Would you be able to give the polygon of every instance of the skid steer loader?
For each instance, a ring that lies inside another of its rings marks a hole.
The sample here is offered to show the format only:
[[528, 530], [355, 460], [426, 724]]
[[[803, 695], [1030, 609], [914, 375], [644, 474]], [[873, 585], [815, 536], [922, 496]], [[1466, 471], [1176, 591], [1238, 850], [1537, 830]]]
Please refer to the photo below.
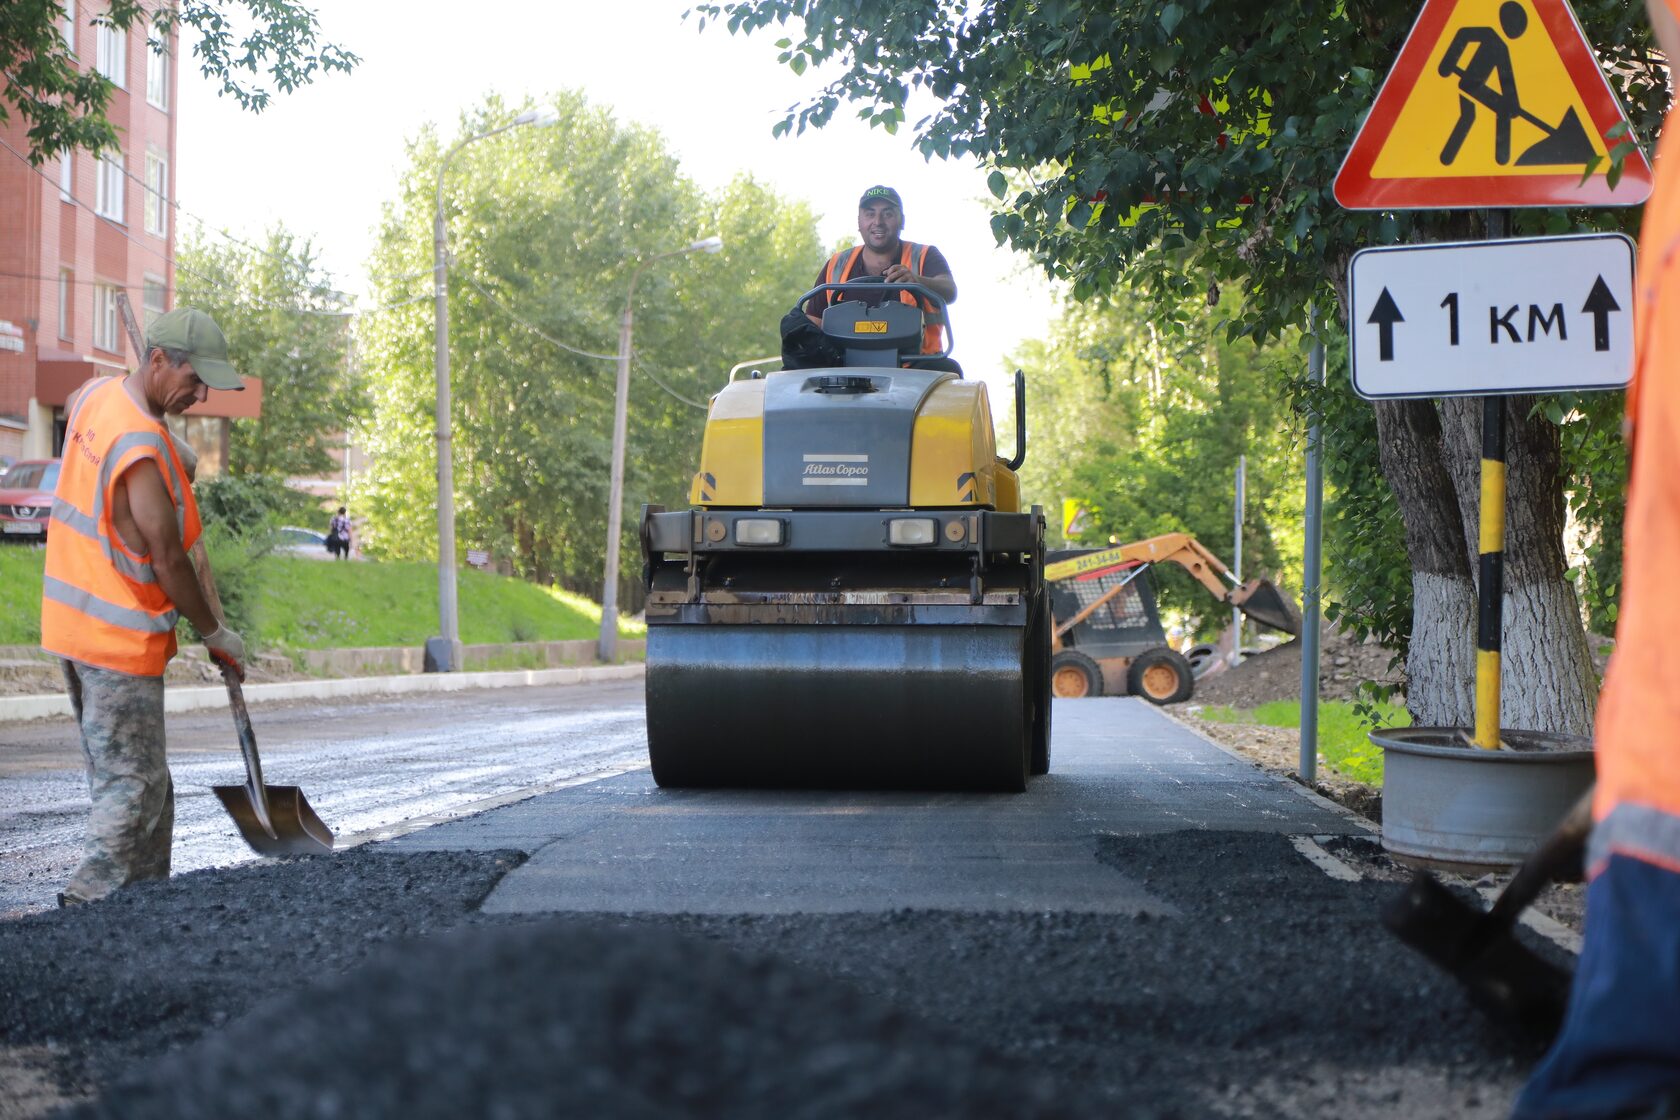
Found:
[[812, 288], [798, 306], [832, 290], [820, 330], [844, 356], [833, 368], [785, 370], [733, 380], [712, 399], [688, 510], [645, 507], [640, 524], [648, 623], [646, 701], [650, 762], [659, 785], [1018, 790], [1049, 766], [1050, 613], [1043, 577], [1045, 523], [1040, 509], [1022, 510], [1016, 472], [1025, 456], [1024, 378], [1016, 374], [1017, 438], [1012, 459], [997, 456], [986, 387], [949, 370], [950, 334], [940, 354], [919, 355], [924, 313], [901, 292], [944, 306], [935, 292], [874, 277]]
[[1046, 569], [1054, 619], [1052, 666], [1052, 694], [1066, 698], [1131, 694], [1158, 705], [1182, 702], [1193, 694], [1194, 675], [1190, 661], [1169, 646], [1158, 616], [1148, 570], [1155, 563], [1177, 563], [1221, 601], [1235, 607], [1259, 623], [1298, 637], [1302, 625], [1299, 608], [1268, 579], [1254, 579], [1240, 585], [1224, 563], [1189, 534], [1173, 533], [1104, 549], [1052, 551]]

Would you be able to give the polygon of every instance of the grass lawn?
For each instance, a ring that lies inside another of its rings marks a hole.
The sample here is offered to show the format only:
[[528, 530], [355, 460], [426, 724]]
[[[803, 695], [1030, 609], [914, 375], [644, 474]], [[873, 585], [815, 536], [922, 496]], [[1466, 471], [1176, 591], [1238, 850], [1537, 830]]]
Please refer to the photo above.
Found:
[[[414, 646], [437, 632], [437, 579], [434, 565], [413, 562], [339, 563], [273, 555], [261, 562], [256, 630], [263, 648], [319, 649], [364, 646]], [[470, 569], [457, 572], [461, 637], [465, 643], [496, 643], [595, 638], [599, 632], [600, 606], [579, 595]], [[0, 645], [39, 643], [39, 617], [44, 549], [0, 546]], [[622, 619], [618, 631], [623, 638], [645, 637], [645, 627]]]
[[[1370, 743], [1366, 733], [1371, 729], [1351, 703], [1339, 701], [1320, 702], [1318, 712], [1319, 752], [1330, 766], [1347, 777], [1374, 786], [1381, 787], [1383, 774], [1381, 749]], [[1215, 706], [1205, 708], [1199, 713], [1203, 718], [1226, 723], [1249, 723], [1282, 728], [1298, 728], [1300, 724], [1300, 701], [1277, 701], [1249, 710]], [[1400, 705], [1376, 705], [1381, 714], [1378, 727], [1401, 727], [1410, 725], [1410, 714]]]
[[[276, 556], [266, 560], [256, 622], [265, 642], [300, 649], [418, 645], [437, 632], [437, 570], [434, 565], [416, 562], [345, 563]], [[457, 573], [461, 640], [467, 644], [588, 639], [599, 635], [600, 606], [580, 595], [462, 567]], [[643, 638], [646, 627], [621, 619], [618, 633], [625, 638]]]
[[12, 543], [0, 545], [0, 645], [38, 645], [44, 549]]

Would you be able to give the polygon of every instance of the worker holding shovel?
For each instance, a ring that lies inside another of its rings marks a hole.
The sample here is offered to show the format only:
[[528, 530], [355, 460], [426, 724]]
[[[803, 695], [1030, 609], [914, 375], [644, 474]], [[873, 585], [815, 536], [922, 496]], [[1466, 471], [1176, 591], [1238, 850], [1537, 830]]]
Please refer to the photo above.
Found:
[[138, 370], [122, 378], [98, 378], [81, 387], [70, 401], [63, 459], [47, 544], [42, 610], [42, 646], [60, 659], [82, 740], [92, 805], [83, 858], [60, 897], [61, 905], [96, 900], [133, 881], [169, 876], [174, 793], [164, 754], [163, 670], [176, 651], [175, 627], [182, 613], [197, 627], [214, 657], [243, 676], [244, 644], [226, 627], [206, 599], [187, 554], [200, 535], [200, 520], [186, 468], [163, 420], [205, 400], [209, 389], [240, 390], [244, 385], [227, 358], [227, 339], [209, 315], [195, 309], [176, 309], [152, 320]]
[[[1680, 113], [1671, 109], [1662, 133], [1654, 191], [1645, 209], [1638, 286], [1636, 372], [1627, 395], [1632, 447], [1617, 643], [1598, 711], [1595, 742], [1598, 776], [1587, 864], [1588, 878], [1584, 940], [1562, 1032], [1516, 1103], [1515, 1120], [1680, 1117], [1680, 687], [1680, 666], [1673, 636], [1680, 631], [1680, 599], [1673, 594], [1673, 563], [1680, 550]], [[1646, 0], [1657, 39], [1668, 59], [1680, 57], [1680, 0]]]

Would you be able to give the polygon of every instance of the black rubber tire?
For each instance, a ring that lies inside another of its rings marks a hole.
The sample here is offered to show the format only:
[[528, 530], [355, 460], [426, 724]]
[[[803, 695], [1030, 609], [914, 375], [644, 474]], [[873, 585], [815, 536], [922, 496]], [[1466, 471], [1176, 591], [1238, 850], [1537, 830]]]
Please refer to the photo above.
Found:
[[1051, 739], [1051, 676], [1050, 663], [1051, 621], [1047, 592], [1041, 592], [1036, 622], [1029, 630], [1028, 639], [1030, 643], [1026, 687], [1032, 710], [1029, 718], [1031, 758], [1029, 772], [1034, 776], [1048, 774], [1050, 767]]
[[1129, 693], [1158, 706], [1180, 703], [1191, 698], [1194, 686], [1194, 675], [1188, 660], [1176, 651], [1166, 647], [1159, 647], [1144, 652], [1136, 657], [1128, 668], [1127, 679]]
[[[1094, 659], [1075, 649], [1065, 649], [1052, 656], [1050, 663], [1050, 675], [1053, 694], [1065, 698], [1081, 698], [1098, 697], [1103, 694], [1103, 675], [1100, 667]], [[1068, 686], [1079, 679], [1074, 674], [1081, 674], [1083, 678], [1082, 690]]]

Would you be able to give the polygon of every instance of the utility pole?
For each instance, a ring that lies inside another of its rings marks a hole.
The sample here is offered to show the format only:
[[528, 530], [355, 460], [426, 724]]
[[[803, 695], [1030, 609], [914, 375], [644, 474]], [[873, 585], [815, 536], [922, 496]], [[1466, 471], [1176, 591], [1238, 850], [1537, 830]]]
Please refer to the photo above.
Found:
[[616, 659], [617, 627], [617, 590], [622, 513], [625, 446], [627, 437], [627, 402], [632, 354], [633, 303], [636, 284], [645, 268], [659, 261], [697, 251], [717, 253], [724, 247], [721, 237], [713, 236], [693, 242], [683, 248], [659, 254], [637, 264], [632, 272], [621, 317], [616, 384], [605, 569], [603, 578], [602, 609], [597, 655], [601, 662], [610, 663]]

